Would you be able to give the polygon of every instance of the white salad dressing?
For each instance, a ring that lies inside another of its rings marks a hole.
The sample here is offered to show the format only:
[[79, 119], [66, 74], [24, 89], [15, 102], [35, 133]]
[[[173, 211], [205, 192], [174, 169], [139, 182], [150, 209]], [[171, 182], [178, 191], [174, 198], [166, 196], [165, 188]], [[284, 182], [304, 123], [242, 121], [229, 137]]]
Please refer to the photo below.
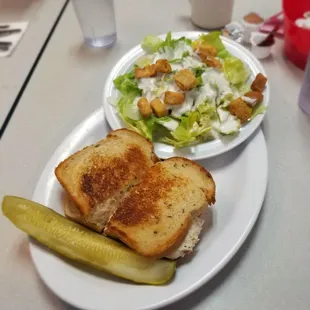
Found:
[[204, 84], [208, 83], [212, 85], [215, 88], [217, 88], [219, 94], [219, 98], [222, 98], [226, 96], [226, 95], [233, 94], [233, 92], [231, 88], [227, 79], [225, 78], [224, 73], [217, 71], [219, 70], [213, 69], [208, 69], [201, 75]]
[[181, 70], [185, 68], [182, 63], [172, 63], [170, 64], [171, 66], [172, 71], [177, 71]]
[[171, 114], [171, 116], [176, 117], [180, 117], [184, 114], [191, 111], [193, 105], [194, 99], [194, 93], [192, 92], [188, 92], [185, 97], [184, 103], [179, 105], [171, 105], [167, 108], [172, 109]]
[[144, 67], [144, 66], [152, 64], [154, 59], [154, 55], [144, 55], [140, 57], [136, 60], [136, 65], [138, 65], [140, 67]]
[[187, 53], [192, 54], [193, 52], [191, 46], [182, 41], [177, 43], [175, 48], [173, 49], [170, 47], [166, 47], [158, 52], [154, 54], [154, 60], [156, 63], [156, 60], [161, 59], [166, 59], [170, 60], [177, 59], [181, 59], [184, 53]]
[[158, 87], [157, 86], [158, 81], [159, 83], [159, 79], [155, 77], [151, 78], [142, 78], [138, 80], [138, 88], [142, 90], [143, 94], [143, 96], [147, 98], [148, 101], [150, 101], [154, 99], [157, 96], [156, 91]]
[[240, 122], [237, 118], [230, 114], [225, 122], [222, 123], [220, 127], [220, 132], [226, 134], [230, 134], [234, 133], [238, 131], [240, 127]]
[[248, 104], [252, 106], [253, 106], [257, 103], [257, 99], [248, 97], [246, 96], [242, 96], [241, 98]]
[[168, 91], [178, 92], [179, 90], [175, 83], [173, 79], [169, 79], [169, 81], [165, 81], [163, 80], [158, 83], [158, 88], [156, 92], [156, 96], [160, 98], [162, 102], [163, 100], [164, 102], [165, 92]]
[[189, 57], [185, 57], [183, 61], [183, 67], [186, 68], [194, 68], [201, 67], [202, 65], [201, 60], [196, 58], [197, 57], [191, 56], [187, 56]]
[[166, 83], [167, 87], [167, 91], [171, 91], [178, 92], [180, 91], [175, 83], [174, 79], [171, 79], [170, 81]]
[[197, 110], [199, 106], [207, 101], [209, 102], [207, 103], [215, 104], [215, 100], [217, 96], [217, 91], [207, 83], [205, 83], [199, 90], [196, 97], [194, 106], [193, 106], [192, 110]]
[[179, 126], [179, 122], [173, 119], [171, 119], [168, 121], [164, 121], [159, 119], [157, 122], [168, 129], [168, 130], [173, 131]]
[[221, 108], [218, 108], [217, 110], [218, 116], [220, 120], [220, 122], [225, 122], [228, 118], [230, 114], [229, 111], [225, 110]]
[[160, 51], [160, 52], [155, 53], [154, 62], [155, 62], [159, 59], [166, 59], [170, 60], [175, 59], [174, 54], [175, 54], [173, 49], [170, 47], [165, 47], [165, 49]]
[[213, 124], [213, 128], [221, 133], [226, 134], [231, 134], [237, 132], [240, 128], [240, 122], [235, 116], [231, 115], [228, 111], [218, 107], [217, 111], [219, 119], [219, 121], [214, 121]]
[[179, 59], [182, 58], [182, 57], [185, 52], [191, 54], [193, 53], [193, 51], [190, 45], [189, 45], [183, 41], [182, 41], [177, 44], [175, 49], [174, 51], [174, 55], [175, 59]]

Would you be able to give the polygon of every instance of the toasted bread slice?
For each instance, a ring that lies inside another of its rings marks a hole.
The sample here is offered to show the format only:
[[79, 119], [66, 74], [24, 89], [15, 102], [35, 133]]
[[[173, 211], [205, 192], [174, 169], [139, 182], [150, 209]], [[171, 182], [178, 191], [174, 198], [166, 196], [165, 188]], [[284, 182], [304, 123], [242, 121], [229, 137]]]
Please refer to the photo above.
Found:
[[57, 178], [75, 204], [67, 204], [65, 207], [65, 214], [69, 217], [86, 225], [100, 232], [102, 231], [110, 216], [130, 187], [138, 183], [141, 178], [144, 174], [158, 159], [154, 153], [153, 146], [149, 141], [135, 132], [125, 129], [113, 131], [106, 138], [93, 145], [87, 147], [71, 156], [58, 165], [55, 172]]
[[203, 167], [189, 159], [181, 157], [175, 157], [165, 160], [164, 166], [173, 174], [178, 177], [187, 178], [202, 190], [203, 190], [210, 205], [215, 203], [215, 189], [216, 191], [215, 183], [210, 173]]
[[165, 256], [170, 251], [182, 243], [192, 223], [192, 219], [197, 217], [207, 205], [215, 202], [215, 184], [209, 172], [195, 163], [187, 159], [178, 157], [174, 157], [164, 161], [159, 162], [152, 166], [141, 180], [139, 184], [132, 188], [124, 198], [108, 222], [104, 231], [107, 235], [118, 238], [142, 255], [156, 258]]

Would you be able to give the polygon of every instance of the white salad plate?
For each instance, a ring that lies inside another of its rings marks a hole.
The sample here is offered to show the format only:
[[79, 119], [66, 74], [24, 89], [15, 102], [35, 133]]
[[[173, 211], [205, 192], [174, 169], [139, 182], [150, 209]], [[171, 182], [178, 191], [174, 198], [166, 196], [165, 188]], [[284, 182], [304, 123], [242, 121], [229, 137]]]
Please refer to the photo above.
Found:
[[[172, 303], [184, 297], [200, 287], [213, 277], [233, 256], [243, 243], [250, 232], [259, 214], [265, 194], [268, 172], [266, 144], [261, 130], [257, 130], [248, 141], [231, 151], [211, 159], [197, 162], [204, 166], [212, 173], [217, 187], [216, 198], [217, 202], [213, 207], [208, 209], [207, 222], [200, 241], [191, 255], [179, 261], [175, 276], [170, 282], [162, 286], [140, 285], [85, 267], [55, 254], [32, 239], [30, 241], [30, 250], [37, 272], [48, 287], [63, 300], [81, 309], [98, 310], [110, 309], [119, 310], [155, 309]], [[104, 138], [111, 130], [106, 121], [102, 110], [97, 110], [76, 127], [72, 132], [60, 145], [50, 159], [42, 173], [32, 197], [34, 201], [41, 203], [63, 215], [63, 196], [64, 192], [54, 175], [54, 170], [57, 165], [71, 154], [84, 147]]]
[[[232, 149], [240, 144], [248, 138], [260, 125], [264, 117], [265, 113], [257, 116], [251, 121], [245, 125], [241, 127], [238, 134], [224, 137], [192, 146], [177, 149], [170, 145], [162, 143], [154, 143], [156, 152], [160, 158], [168, 158], [174, 156], [181, 156], [196, 160], [208, 158], [221, 154]], [[112, 129], [117, 129], [127, 127], [125, 123], [118, 114], [116, 107], [111, 104], [110, 98], [117, 98], [121, 95], [112, 82], [115, 78], [132, 70], [136, 60], [145, 54], [140, 45], [137, 45], [126, 53], [117, 63], [112, 70], [105, 83], [103, 94], [103, 104], [108, 122]], [[226, 48], [230, 53], [243, 61], [249, 67], [251, 74], [248, 81], [253, 81], [256, 75], [260, 73], [267, 77], [264, 69], [261, 64], [253, 54], [241, 45], [228, 38], [222, 37], [221, 38]], [[178, 38], [184, 36], [190, 39], [197, 39], [202, 32], [187, 31], [185, 32], [173, 32], [171, 37]], [[268, 106], [269, 98], [269, 87], [267, 83], [264, 93], [264, 98], [263, 105]], [[165, 40], [166, 33], [158, 37]]]

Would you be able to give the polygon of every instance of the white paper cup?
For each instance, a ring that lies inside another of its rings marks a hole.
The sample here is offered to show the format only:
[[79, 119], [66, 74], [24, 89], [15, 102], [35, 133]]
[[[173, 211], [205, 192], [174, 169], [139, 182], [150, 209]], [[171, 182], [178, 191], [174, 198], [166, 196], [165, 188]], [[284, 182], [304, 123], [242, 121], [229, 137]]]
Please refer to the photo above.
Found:
[[201, 28], [207, 29], [211, 29], [222, 28], [231, 21], [234, 0], [189, 0], [191, 4], [191, 19], [193, 24]]
[[249, 43], [251, 43], [251, 37], [252, 33], [258, 31], [258, 29], [263, 25], [263, 21], [262, 23], [255, 24], [246, 22], [243, 18], [241, 21], [241, 25], [243, 26], [244, 30], [244, 36], [243, 38], [244, 42]]

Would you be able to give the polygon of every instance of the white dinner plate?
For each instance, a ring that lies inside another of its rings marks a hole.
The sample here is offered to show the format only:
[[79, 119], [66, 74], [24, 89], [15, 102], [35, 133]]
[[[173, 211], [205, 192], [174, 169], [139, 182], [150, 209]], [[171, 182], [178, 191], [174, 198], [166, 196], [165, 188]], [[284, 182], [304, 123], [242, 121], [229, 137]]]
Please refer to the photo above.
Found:
[[[262, 121], [265, 114], [260, 114], [253, 120], [242, 127], [237, 135], [224, 137], [208, 142], [201, 143], [195, 146], [191, 146], [177, 149], [170, 145], [159, 143], [155, 143], [155, 149], [160, 158], [166, 158], [174, 156], [181, 156], [196, 160], [208, 158], [221, 154], [232, 149], [240, 144], [248, 138], [258, 128]], [[113, 84], [113, 80], [119, 76], [130, 71], [138, 58], [145, 54], [139, 44], [124, 55], [113, 68], [105, 83], [103, 94], [103, 104], [108, 122], [112, 129], [117, 129], [126, 127], [126, 123], [121, 119], [117, 112], [116, 107], [110, 104], [108, 98], [118, 98], [120, 94]], [[250, 81], [253, 81], [256, 75], [260, 73], [267, 76], [263, 67], [254, 55], [242, 46], [228, 38], [222, 37], [223, 43], [229, 52], [240, 59], [249, 66], [251, 72]], [[186, 31], [188, 32], [176, 32], [172, 33], [172, 37], [177, 38], [184, 36], [193, 39], [197, 39], [202, 32]], [[268, 107], [269, 97], [269, 88], [268, 83], [264, 91], [264, 97], [263, 104]], [[158, 36], [164, 40], [166, 34]]]
[[[101, 272], [84, 267], [54, 254], [46, 248], [31, 240], [30, 249], [35, 266], [41, 278], [51, 290], [63, 300], [79, 308], [95, 310], [123, 310], [152, 309], [169, 304], [187, 295], [204, 284], [220, 270], [231, 258], [239, 248], [251, 230], [261, 208], [266, 188], [267, 178], [267, 156], [265, 140], [262, 133], [259, 129], [248, 142], [218, 157], [198, 162], [211, 172], [215, 180], [217, 189], [216, 197], [217, 201], [215, 205], [209, 209], [209, 220], [198, 244], [195, 251], [186, 258], [180, 261], [174, 278], [170, 283], [160, 286], [138, 285]], [[81, 123], [59, 146], [48, 162], [38, 182], [33, 196], [33, 200], [43, 204], [63, 214], [62, 203], [64, 192], [55, 177], [54, 170], [58, 163], [76, 151], [105, 137], [110, 129], [104, 117], [102, 110], [98, 110]]]

